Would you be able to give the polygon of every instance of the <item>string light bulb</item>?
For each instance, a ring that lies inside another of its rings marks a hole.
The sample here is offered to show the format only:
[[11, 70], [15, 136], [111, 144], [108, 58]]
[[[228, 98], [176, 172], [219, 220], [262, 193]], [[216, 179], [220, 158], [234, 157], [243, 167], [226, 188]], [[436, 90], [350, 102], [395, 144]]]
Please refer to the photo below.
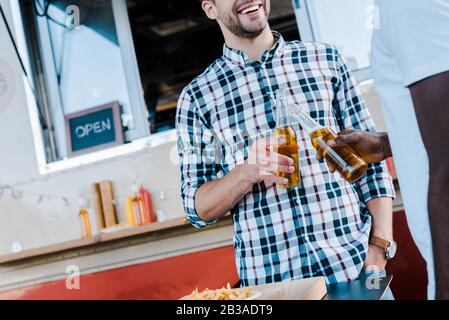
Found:
[[[26, 199], [28, 194], [35, 203], [40, 205], [47, 201], [51, 202], [54, 200], [58, 202], [61, 206], [68, 207], [76, 203], [77, 199], [80, 207], [86, 208], [89, 204], [90, 198], [83, 195], [81, 196], [73, 196], [57, 195], [37, 193], [35, 192], [23, 190], [19, 190], [14, 187], [17, 185], [0, 185], [0, 200], [6, 196], [9, 196], [12, 200]], [[111, 203], [117, 208], [124, 202], [126, 201], [129, 195], [123, 196], [115, 196]], [[154, 193], [159, 193], [160, 199], [165, 202], [166, 199], [166, 191], [178, 190], [176, 186], [172, 188], [155, 190]], [[132, 181], [131, 188], [134, 195], [139, 190], [138, 177]], [[166, 216], [162, 213], [160, 220], [167, 220]], [[52, 220], [56, 218], [54, 214], [49, 215], [49, 219]]]
[[80, 196], [78, 199], [78, 207], [81, 209], [86, 207], [86, 201], [84, 197], [85, 196]]
[[41, 204], [43, 202], [44, 198], [44, 196], [42, 195], [38, 195], [37, 201], [35, 201], [39, 204]]
[[70, 204], [70, 203], [67, 198], [64, 197], [61, 199], [64, 207], [68, 207]]
[[17, 200], [17, 195], [14, 190], [15, 189], [10, 188], [10, 198], [14, 200]]
[[165, 214], [162, 210], [157, 210], [156, 215], [157, 215], [157, 219], [159, 222], [163, 222], [167, 220], [167, 216]]
[[11, 252], [16, 253], [18, 253], [22, 251], [23, 249], [21, 243], [17, 241], [14, 241], [11, 246]]

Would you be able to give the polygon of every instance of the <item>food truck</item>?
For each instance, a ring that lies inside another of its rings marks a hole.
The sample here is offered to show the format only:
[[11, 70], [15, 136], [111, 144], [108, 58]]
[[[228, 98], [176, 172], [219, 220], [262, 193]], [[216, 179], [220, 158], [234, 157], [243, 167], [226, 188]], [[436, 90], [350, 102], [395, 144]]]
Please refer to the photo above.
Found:
[[[194, 229], [186, 219], [180, 195], [180, 176], [175, 125], [176, 108], [182, 89], [222, 53], [223, 39], [217, 24], [207, 18], [196, 0], [141, 1], [137, 0], [0, 0], [3, 15], [0, 19], [0, 180], [0, 299], [178, 299], [198, 288], [220, 288], [228, 284], [233, 288], [239, 287], [233, 247], [234, 223], [229, 215], [205, 229]], [[371, 32], [375, 25], [376, 9], [371, 0], [277, 0], [272, 2], [270, 26], [288, 40], [314, 41], [331, 43], [339, 48], [355, 76], [379, 131], [386, 131], [378, 96], [372, 80], [369, 57]], [[426, 298], [426, 266], [412, 239], [406, 222], [399, 186], [395, 183], [397, 195], [394, 204], [394, 233], [399, 246], [398, 257], [387, 267], [394, 276], [390, 285], [397, 299]], [[388, 159], [389, 172], [395, 177], [394, 160]]]

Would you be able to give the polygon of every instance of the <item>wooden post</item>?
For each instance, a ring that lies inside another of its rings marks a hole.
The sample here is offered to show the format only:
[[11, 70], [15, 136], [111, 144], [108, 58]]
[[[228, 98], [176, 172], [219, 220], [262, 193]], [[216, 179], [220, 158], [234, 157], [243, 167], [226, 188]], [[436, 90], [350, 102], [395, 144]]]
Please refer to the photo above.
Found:
[[99, 183], [95, 183], [93, 184], [92, 185], [92, 194], [93, 204], [96, 215], [98, 228], [99, 230], [100, 231], [106, 227], [105, 218], [103, 210], [101, 194], [100, 188], [100, 184]]
[[111, 181], [101, 181], [100, 184], [100, 190], [101, 194], [102, 204], [106, 228], [112, 227], [118, 224], [115, 207], [113, 203], [113, 189]]

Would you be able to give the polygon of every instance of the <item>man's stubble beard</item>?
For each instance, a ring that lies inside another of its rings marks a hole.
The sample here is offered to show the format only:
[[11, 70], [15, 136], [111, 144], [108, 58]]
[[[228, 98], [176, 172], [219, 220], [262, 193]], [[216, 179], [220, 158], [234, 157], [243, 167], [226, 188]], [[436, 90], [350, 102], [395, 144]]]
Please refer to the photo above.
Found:
[[260, 27], [254, 30], [250, 30], [246, 29], [240, 22], [238, 16], [233, 15], [232, 13], [225, 16], [223, 20], [222, 19], [223, 23], [228, 30], [235, 35], [241, 38], [249, 39], [253, 39], [257, 37], [264, 31], [268, 24], [268, 19], [269, 13], [263, 5], [262, 9], [264, 10], [266, 19], [262, 21]]

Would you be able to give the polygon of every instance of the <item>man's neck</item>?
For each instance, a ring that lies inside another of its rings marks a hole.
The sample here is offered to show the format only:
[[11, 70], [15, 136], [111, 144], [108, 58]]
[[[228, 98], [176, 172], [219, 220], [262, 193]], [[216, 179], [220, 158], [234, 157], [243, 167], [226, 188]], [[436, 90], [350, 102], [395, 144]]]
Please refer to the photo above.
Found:
[[258, 37], [251, 39], [242, 38], [228, 32], [224, 36], [226, 44], [228, 47], [242, 51], [247, 55], [250, 60], [259, 61], [263, 53], [267, 50], [271, 49], [275, 43], [275, 39], [270, 28], [268, 26], [264, 30]]

